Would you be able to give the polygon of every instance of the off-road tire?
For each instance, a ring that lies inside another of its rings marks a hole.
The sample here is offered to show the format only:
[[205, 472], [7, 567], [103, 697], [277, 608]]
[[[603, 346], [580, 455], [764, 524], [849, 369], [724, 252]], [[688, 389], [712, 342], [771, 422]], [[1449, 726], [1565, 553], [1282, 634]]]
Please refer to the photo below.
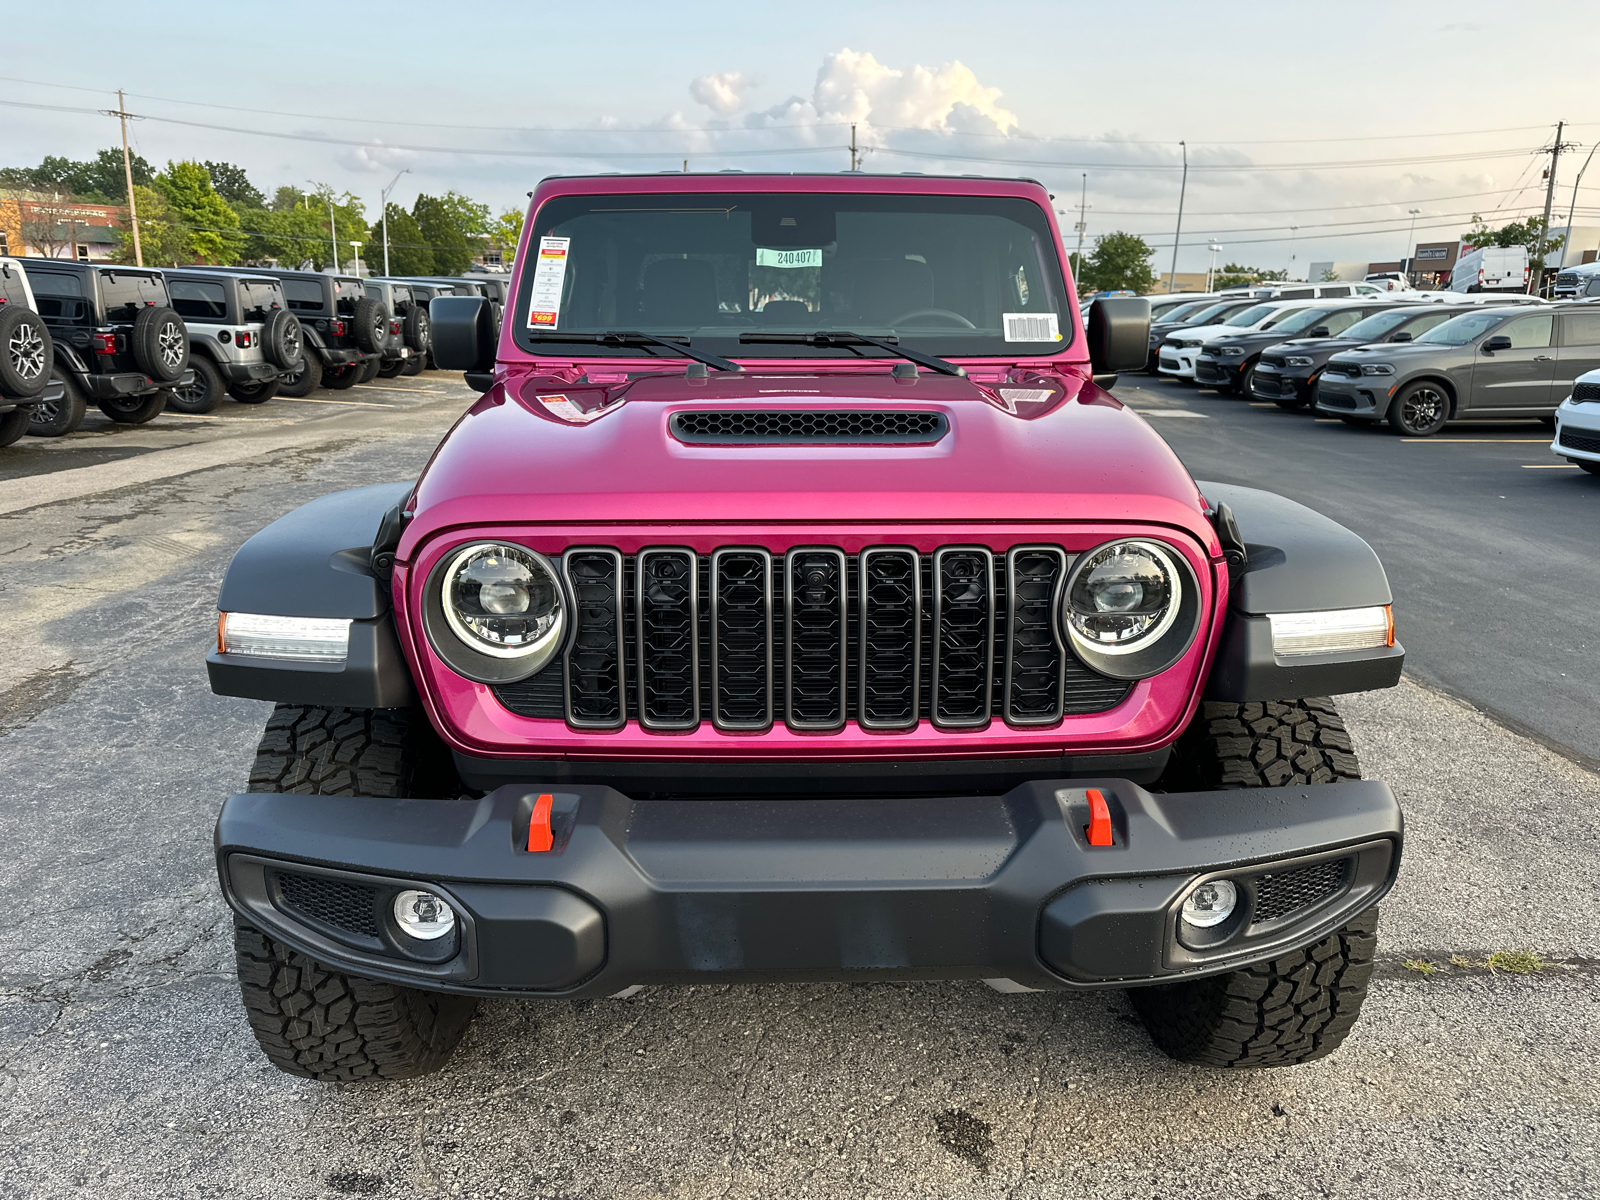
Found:
[[[472, 1019], [476, 999], [423, 991], [353, 976], [318, 963], [241, 922], [235, 925], [237, 968], [247, 1016], [265, 1056], [285, 1073], [341, 1082], [411, 1078], [443, 1067]], [[249, 778], [248, 791], [394, 798], [450, 795], [458, 785], [445, 747], [421, 713], [406, 709], [347, 709], [278, 705], [267, 723]]]
[[[1130, 1000], [1159, 1049], [1180, 1061], [1220, 1067], [1271, 1067], [1293, 1065], [1322, 1057], [1338, 1047], [1358, 1017], [1372, 969], [1378, 914], [1374, 907], [1318, 942], [1261, 964], [1202, 979], [1129, 990]], [[1172, 758], [1158, 786], [1171, 790], [1228, 790], [1360, 779], [1360, 769], [1346, 728], [1329, 699], [1315, 698], [1294, 701], [1245, 703], [1205, 702], [1175, 745]]]
[[61, 400], [33, 405], [28, 430], [29, 436], [46, 437], [59, 437], [74, 432], [81, 424], [86, 414], [87, 404], [83, 391], [71, 374], [57, 369], [51, 375], [63, 383], [64, 393]]
[[426, 356], [422, 354], [417, 354], [406, 360], [404, 368], [401, 373], [403, 377], [410, 377], [420, 375], [425, 368], [426, 362]]
[[239, 403], [254, 405], [264, 403], [279, 394], [282, 380], [275, 379], [263, 382], [257, 381], [235, 383], [228, 388], [228, 394]]
[[333, 970], [246, 926], [235, 927], [236, 965], [247, 1018], [268, 1060], [285, 1073], [333, 1083], [408, 1079], [435, 1072], [445, 1065], [471, 1022], [477, 1003], [474, 998], [427, 992], [348, 975]]
[[19, 440], [28, 432], [31, 415], [29, 408], [14, 408], [0, 414], [0, 448], [8, 446]]
[[365, 384], [376, 378], [383, 365], [383, 360], [379, 358], [371, 358], [362, 364], [357, 384]]
[[386, 379], [398, 377], [410, 360], [404, 359], [384, 360], [377, 372], [377, 377]]
[[1431, 436], [1441, 431], [1449, 421], [1452, 407], [1449, 396], [1441, 385], [1425, 379], [1407, 386], [1395, 396], [1385, 416], [1392, 429], [1405, 436], [1416, 437]]
[[192, 356], [189, 365], [195, 374], [195, 383], [187, 389], [181, 387], [173, 388], [168, 406], [178, 412], [197, 415], [211, 412], [219, 402], [225, 390], [225, 384], [220, 373], [208, 358], [202, 354]]
[[1225, 1068], [1265, 1068], [1295, 1065], [1320, 1059], [1338, 1048], [1358, 1018], [1372, 972], [1379, 912], [1373, 907], [1317, 943], [1265, 963], [1216, 976], [1176, 984], [1130, 990], [1129, 998], [1159, 1049], [1178, 1061]]
[[128, 338], [130, 350], [140, 370], [158, 383], [172, 383], [179, 379], [189, 364], [190, 350], [187, 329], [181, 316], [172, 308], [165, 306], [154, 306], [141, 309], [135, 318]]
[[355, 386], [359, 381], [363, 370], [361, 362], [333, 367], [323, 367], [319, 386], [329, 390], [345, 390]]
[[406, 316], [401, 329], [405, 345], [418, 352], [424, 352], [431, 348], [431, 318], [426, 306], [414, 303]]
[[278, 395], [288, 398], [303, 398], [319, 387], [322, 369], [320, 356], [308, 346], [304, 350], [301, 362], [289, 370], [290, 374], [280, 379]]
[[145, 424], [165, 410], [170, 393], [163, 389], [147, 395], [115, 397], [97, 400], [96, 404], [107, 417], [120, 424]]
[[49, 381], [54, 359], [53, 344], [48, 328], [39, 314], [19, 305], [0, 306], [0, 396], [10, 399], [27, 399], [38, 395]]
[[265, 319], [259, 337], [265, 358], [274, 365], [284, 368], [294, 367], [305, 353], [304, 335], [299, 320], [294, 314], [282, 309], [274, 309]]
[[364, 297], [356, 302], [353, 318], [353, 332], [358, 345], [364, 351], [371, 353], [381, 353], [387, 347], [389, 338], [389, 316], [385, 307], [378, 301], [369, 297]]

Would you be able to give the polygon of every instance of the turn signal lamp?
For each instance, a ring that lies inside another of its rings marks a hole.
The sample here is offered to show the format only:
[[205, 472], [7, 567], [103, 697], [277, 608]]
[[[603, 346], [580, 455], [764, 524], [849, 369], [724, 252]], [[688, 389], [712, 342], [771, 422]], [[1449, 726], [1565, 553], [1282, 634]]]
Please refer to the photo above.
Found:
[[1395, 643], [1392, 606], [1376, 606], [1363, 608], [1269, 615], [1274, 655], [1278, 657], [1292, 657], [1392, 647]]
[[342, 663], [347, 659], [350, 619], [303, 618], [241, 613], [223, 613], [219, 615], [217, 647], [219, 652], [252, 657], [332, 663]]

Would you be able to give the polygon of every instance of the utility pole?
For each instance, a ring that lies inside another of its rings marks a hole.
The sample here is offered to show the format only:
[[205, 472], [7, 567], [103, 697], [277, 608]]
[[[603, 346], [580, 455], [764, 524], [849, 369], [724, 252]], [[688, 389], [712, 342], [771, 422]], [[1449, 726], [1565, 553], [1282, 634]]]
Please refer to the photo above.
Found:
[[389, 186], [381, 192], [383, 239], [384, 271], [385, 276], [390, 275], [389, 246], [387, 232], [387, 197], [403, 175], [411, 170], [406, 168], [397, 173]]
[[142, 248], [131, 173], [131, 160], [126, 125], [128, 119], [139, 119], [125, 110], [123, 91], [118, 89], [118, 109], [105, 114], [118, 117], [121, 125], [126, 190], [134, 241], [136, 265], [142, 267]]
[[[1564, 129], [1564, 121], [1558, 121], [1555, 140], [1551, 150], [1551, 163], [1548, 174], [1546, 196], [1539, 239], [1541, 245], [1548, 237], [1549, 224], [1556, 180], [1557, 166], [1560, 153], [1564, 147], [1561, 140]], [[1541, 249], [1537, 256], [1537, 265], [1530, 264], [1530, 271], [1537, 270], [1539, 275], [1530, 278], [1529, 285], [1530, 289], [1535, 288], [1541, 283], [1544, 263], [1544, 255]]]
[[1295, 256], [1294, 252], [1295, 242], [1299, 226], [1295, 225], [1290, 225], [1291, 235], [1289, 246], [1289, 261], [1286, 270], [1286, 280], [1293, 280]]
[[1183, 171], [1180, 189], [1180, 200], [1175, 231], [1171, 270], [1169, 274], [1169, 295], [1175, 290], [1176, 267], [1184, 203], [1186, 192], [1187, 160], [1186, 149], [1186, 142], [1180, 140], [1180, 145], [1183, 155]]
[[1086, 172], [1082, 177], [1079, 218], [1075, 226], [1077, 234], [1077, 250], [1075, 276], [1081, 279], [1083, 272], [1083, 253], [1086, 229]]
[[849, 147], [851, 159], [849, 171], [855, 172], [859, 169], [858, 164], [859, 160], [856, 136], [856, 124], [851, 124], [851, 142]]
[[1572, 224], [1574, 219], [1576, 199], [1583, 175], [1585, 174], [1595, 154], [1595, 147], [1592, 147], [1590, 153], [1586, 158], [1583, 166], [1577, 174], [1573, 187], [1573, 192], [1566, 229], [1567, 230], [1563, 249], [1562, 261], [1558, 264], [1558, 268], [1564, 264], [1566, 251], [1570, 250], [1572, 246]]
[[1408, 281], [1411, 273], [1410, 268], [1411, 261], [1415, 259], [1415, 226], [1420, 210], [1412, 209], [1408, 211], [1412, 219], [1410, 232], [1408, 236], [1407, 254], [1403, 256], [1400, 269]]

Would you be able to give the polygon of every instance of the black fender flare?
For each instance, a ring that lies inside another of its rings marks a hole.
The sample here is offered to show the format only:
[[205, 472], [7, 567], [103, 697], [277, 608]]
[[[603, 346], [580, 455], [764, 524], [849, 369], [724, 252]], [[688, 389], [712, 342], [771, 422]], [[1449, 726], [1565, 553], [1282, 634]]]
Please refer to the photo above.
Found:
[[1230, 513], [1242, 545], [1230, 572], [1230, 596], [1221, 642], [1205, 689], [1204, 698], [1237, 702], [1296, 699], [1394, 687], [1404, 664], [1405, 649], [1398, 642], [1389, 647], [1283, 659], [1274, 655], [1270, 615], [1387, 606], [1394, 600], [1381, 560], [1364, 539], [1321, 513], [1274, 493], [1244, 486], [1197, 481], [1197, 486], [1214, 512], [1226, 550], [1231, 539], [1223, 511]]
[[236, 552], [224, 576], [218, 610], [289, 617], [340, 618], [351, 620], [347, 658], [341, 663], [299, 662], [240, 655], [213, 649], [206, 658], [212, 692], [279, 703], [358, 708], [405, 707], [415, 703], [416, 691], [395, 632], [388, 577], [393, 555], [383, 557], [381, 543], [396, 542], [413, 481], [368, 486], [325, 495], [288, 513], [249, 538]]
[[80, 377], [85, 376], [89, 373], [85, 362], [77, 350], [52, 334], [53, 348], [53, 365], [62, 367], [73, 372]]

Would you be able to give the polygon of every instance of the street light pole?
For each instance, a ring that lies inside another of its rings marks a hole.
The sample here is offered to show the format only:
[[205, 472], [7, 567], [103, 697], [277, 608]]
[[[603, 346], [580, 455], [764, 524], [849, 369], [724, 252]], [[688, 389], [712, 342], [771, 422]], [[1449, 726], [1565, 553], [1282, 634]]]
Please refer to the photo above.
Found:
[[409, 173], [410, 169], [406, 168], [398, 172], [389, 186], [382, 190], [381, 197], [383, 237], [384, 269], [385, 276], [390, 275], [389, 246], [387, 232], [387, 197], [404, 174]]
[[1408, 263], [1415, 261], [1415, 241], [1414, 236], [1416, 222], [1421, 210], [1413, 209], [1408, 211], [1412, 219], [1410, 232], [1408, 236], [1407, 247], [1410, 255], [1403, 255], [1401, 267], [1404, 274], [1409, 281], [1410, 271], [1406, 269]]
[[1596, 147], [1592, 147], [1582, 167], [1575, 178], [1572, 197], [1561, 258], [1558, 268], [1564, 266], [1567, 253], [1572, 247], [1572, 223], [1574, 219], [1576, 199], [1582, 178], [1594, 156]]
[[1083, 276], [1083, 252], [1086, 228], [1086, 184], [1087, 176], [1085, 172], [1082, 177], [1079, 218], [1076, 224], [1077, 240], [1076, 277], [1075, 282]]
[[1289, 260], [1286, 270], [1286, 279], [1292, 280], [1293, 272], [1293, 266], [1295, 258], [1294, 249], [1298, 228], [1297, 224], [1289, 226], [1291, 232]]
[[1169, 274], [1169, 294], [1173, 293], [1175, 286], [1176, 266], [1179, 244], [1184, 203], [1186, 192], [1187, 162], [1186, 142], [1180, 141], [1183, 157], [1183, 170], [1180, 188], [1180, 200], [1178, 210], [1171, 267]]

